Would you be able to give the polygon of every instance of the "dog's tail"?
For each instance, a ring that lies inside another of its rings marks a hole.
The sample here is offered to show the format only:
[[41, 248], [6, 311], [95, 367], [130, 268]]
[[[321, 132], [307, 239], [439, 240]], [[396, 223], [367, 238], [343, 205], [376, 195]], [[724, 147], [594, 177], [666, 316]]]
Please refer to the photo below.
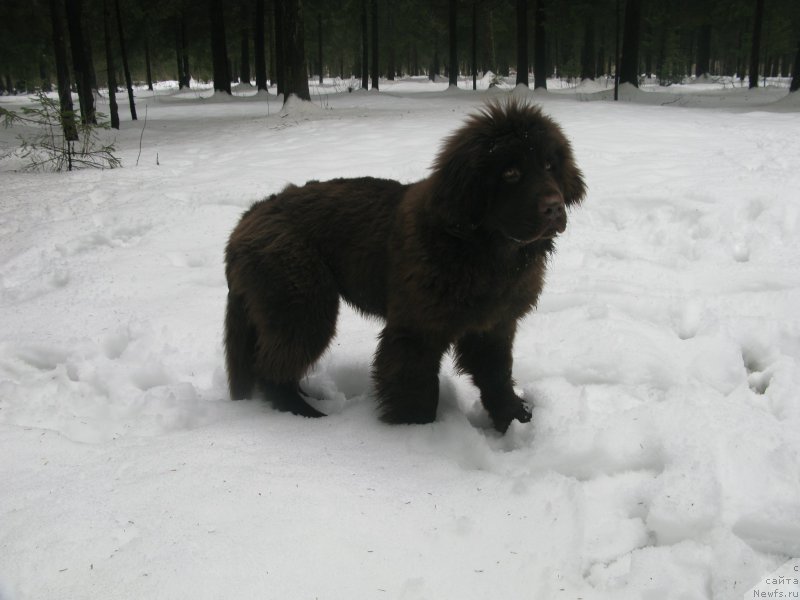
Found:
[[244, 298], [229, 291], [225, 322], [225, 340], [226, 362], [230, 394], [232, 399], [237, 400], [251, 397], [256, 383], [255, 366], [254, 362], [256, 349], [257, 333], [247, 314]]

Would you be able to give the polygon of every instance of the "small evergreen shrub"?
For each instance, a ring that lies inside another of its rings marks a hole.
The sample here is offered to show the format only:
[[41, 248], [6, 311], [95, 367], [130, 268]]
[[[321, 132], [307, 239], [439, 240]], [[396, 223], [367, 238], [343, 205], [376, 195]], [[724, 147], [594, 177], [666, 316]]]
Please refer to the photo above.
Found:
[[[121, 166], [121, 160], [115, 155], [116, 149], [113, 142], [105, 143], [101, 140], [100, 131], [110, 129], [108, 123], [92, 124], [82, 124], [74, 113], [66, 111], [62, 112], [57, 101], [50, 98], [43, 92], [39, 92], [31, 99], [34, 106], [21, 108], [19, 113], [0, 108], [0, 115], [6, 127], [21, 125], [29, 127], [30, 131], [17, 136], [21, 145], [0, 157], [5, 158], [14, 154], [28, 162], [22, 169], [28, 171], [70, 171], [81, 168], [115, 168]], [[74, 140], [67, 139], [64, 133], [65, 126], [74, 128]], [[102, 119], [104, 115], [97, 113], [98, 120]]]

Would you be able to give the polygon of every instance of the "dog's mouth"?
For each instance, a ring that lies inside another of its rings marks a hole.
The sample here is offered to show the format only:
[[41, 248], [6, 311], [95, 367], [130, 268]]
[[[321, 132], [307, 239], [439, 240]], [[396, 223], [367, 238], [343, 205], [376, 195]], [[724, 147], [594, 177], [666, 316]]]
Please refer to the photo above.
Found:
[[566, 218], [553, 223], [546, 229], [542, 237], [553, 238], [562, 233], [566, 230]]
[[506, 233], [505, 234], [506, 238], [515, 243], [522, 245], [528, 245], [539, 241], [553, 239], [566, 230], [566, 218], [557, 222], [549, 223], [538, 233], [530, 237], [518, 238]]
[[544, 240], [553, 239], [557, 237], [559, 232], [555, 230], [548, 230], [539, 235], [532, 238], [523, 239], [519, 239], [509, 235], [506, 235], [507, 239], [517, 244], [522, 245], [528, 245], [540, 241]]

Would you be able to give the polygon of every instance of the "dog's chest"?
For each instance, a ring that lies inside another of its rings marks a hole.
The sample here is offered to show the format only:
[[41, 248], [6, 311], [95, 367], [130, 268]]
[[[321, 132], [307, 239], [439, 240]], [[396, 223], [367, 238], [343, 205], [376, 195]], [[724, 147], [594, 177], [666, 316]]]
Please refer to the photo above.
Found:
[[461, 260], [451, 262], [447, 271], [434, 270], [427, 274], [427, 281], [421, 282], [431, 302], [430, 306], [439, 314], [437, 318], [458, 330], [486, 330], [501, 322], [517, 319], [527, 313], [535, 305], [543, 285], [544, 257], [513, 257], [513, 260], [494, 261], [465, 256]]

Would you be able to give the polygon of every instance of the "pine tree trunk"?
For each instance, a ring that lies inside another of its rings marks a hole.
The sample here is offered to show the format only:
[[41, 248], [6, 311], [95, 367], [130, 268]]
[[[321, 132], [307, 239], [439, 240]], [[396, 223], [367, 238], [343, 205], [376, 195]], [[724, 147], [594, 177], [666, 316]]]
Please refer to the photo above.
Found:
[[429, 72], [429, 76], [432, 81], [435, 81], [440, 74], [439, 46], [438, 43], [439, 39], [437, 34], [435, 32], [434, 37], [434, 49], [433, 62]]
[[497, 63], [496, 59], [494, 38], [493, 13], [487, 6], [486, 2], [480, 2], [479, 12], [480, 11], [481, 22], [485, 23], [485, 32], [481, 44], [481, 53], [482, 71], [490, 70], [497, 73]]
[[710, 73], [711, 35], [712, 27], [711, 23], [705, 23], [700, 26], [698, 33], [697, 46], [697, 55], [695, 67], [695, 77], [701, 77], [706, 76]]
[[66, 0], [66, 14], [72, 53], [73, 65], [78, 91], [81, 114], [81, 122], [85, 124], [97, 124], [95, 105], [92, 87], [92, 76], [85, 49], [86, 45], [84, 39], [82, 23], [82, 0]]
[[516, 6], [517, 34], [517, 70], [516, 85], [529, 85], [529, 78], [528, 73], [529, 69], [528, 56], [528, 34], [527, 0], [517, 0]]
[[265, 53], [265, 11], [264, 0], [256, 0], [255, 26], [254, 45], [254, 59], [256, 74], [256, 82], [257, 90], [267, 90], [267, 79]]
[[546, 21], [545, 0], [536, 0], [534, 33], [535, 37], [534, 56], [534, 89], [547, 89], [547, 66], [545, 22]]
[[756, 0], [750, 60], [749, 77], [749, 88], [754, 88], [758, 87], [760, 50], [762, 25], [764, 9], [764, 0]]
[[273, 71], [276, 82], [277, 90], [277, 94], [285, 94], [285, 80], [286, 76], [285, 61], [285, 48], [286, 46], [284, 38], [284, 22], [283, 17], [284, 9], [283, 5], [285, 0], [274, 0], [274, 37], [275, 49], [274, 53], [275, 67]]
[[74, 118], [74, 111], [71, 92], [71, 84], [67, 57], [66, 46], [61, 14], [58, 0], [49, 0], [49, 5], [51, 21], [58, 92], [60, 105], [61, 121], [66, 141], [78, 141], [78, 136]]
[[[98, 90], [97, 78], [94, 63], [94, 56], [92, 44], [92, 38], [88, 28], [84, 29], [84, 33], [83, 37], [85, 46], [84, 49], [84, 55], [86, 62], [90, 88], [95, 92]], [[91, 11], [92, 6], [91, 3], [89, 6]]]
[[371, 0], [372, 32], [372, 45], [371, 68], [372, 89], [377, 91], [379, 88], [379, 47], [378, 24], [378, 5], [377, 0]]
[[595, 60], [595, 70], [596, 76], [610, 75], [611, 71], [606, 68], [606, 60], [605, 37], [605, 28], [601, 26], [599, 33], [599, 40]]
[[111, 127], [118, 130], [120, 129], [120, 123], [118, 107], [115, 96], [117, 83], [113, 58], [113, 52], [111, 47], [110, 24], [110, 9], [108, 5], [109, 0], [103, 0], [103, 14], [104, 36], [106, 59], [108, 89]]
[[310, 101], [310, 96], [304, 46], [304, 29], [302, 5], [299, 0], [283, 0], [283, 21], [285, 36], [285, 82], [284, 103], [292, 93], [302, 100]]
[[240, 83], [245, 84], [250, 84], [250, 67], [249, 44], [249, 31], [246, 17], [243, 21], [241, 32], [241, 50], [239, 76]]
[[473, 0], [472, 11], [472, 20], [471, 39], [472, 43], [471, 54], [472, 66], [471, 64], [472, 75], [473, 91], [477, 90], [477, 0]]
[[394, 21], [393, 12], [390, 5], [387, 5], [387, 30], [388, 54], [387, 79], [394, 82], [397, 71], [396, 56], [396, 52], [394, 40]]
[[620, 64], [620, 84], [628, 83], [633, 85], [638, 88], [638, 79], [639, 71], [638, 67], [641, 14], [641, 0], [627, 0], [625, 14], [621, 59]]
[[795, 56], [793, 64], [792, 73], [792, 78], [790, 86], [790, 92], [797, 92], [800, 88], [800, 40], [797, 46], [797, 50]]
[[596, 76], [594, 22], [593, 15], [587, 15], [584, 25], [584, 35], [583, 46], [581, 52], [581, 72], [580, 76], [581, 80], [594, 80]]
[[615, 76], [614, 93], [614, 100], [618, 101], [618, 95], [620, 72], [620, 50], [619, 46], [620, 42], [620, 13], [620, 0], [615, 0], [615, 41], [614, 72]]
[[187, 43], [186, 24], [186, 17], [185, 12], [181, 11], [180, 24], [180, 36], [182, 64], [183, 86], [190, 89], [191, 78]]
[[323, 83], [323, 67], [322, 22], [322, 15], [320, 11], [317, 16], [317, 31], [318, 35], [317, 44], [317, 58], [319, 73], [319, 85], [321, 86]]
[[550, 51], [548, 53], [547, 74], [552, 74], [557, 75], [559, 62], [559, 26], [558, 11], [554, 11], [556, 16], [554, 20], [548, 28], [548, 34], [552, 33], [552, 35], [548, 35], [549, 47]]
[[209, 13], [211, 29], [211, 37], [213, 69], [214, 90], [224, 92], [230, 95], [231, 93], [229, 66], [229, 62], [227, 54], [224, 21], [224, 9], [223, 0], [209, 0]]
[[183, 69], [183, 62], [180, 38], [180, 25], [177, 16], [175, 19], [175, 45], [177, 68], [178, 73], [177, 78], [179, 86], [179, 90], [185, 88], [185, 81]]
[[151, 61], [149, 39], [149, 35], [145, 35], [145, 53], [146, 75], [146, 79], [149, 91], [153, 91], [153, 85], [151, 65]]
[[41, 83], [41, 87], [42, 91], [47, 92], [52, 92], [52, 85], [50, 79], [49, 69], [47, 64], [43, 56], [40, 56], [38, 65], [39, 71], [39, 76]]
[[275, 19], [275, 9], [265, 10], [266, 20], [265, 34], [272, 36], [269, 41], [265, 39], [265, 51], [267, 54], [267, 83], [268, 87], [274, 84], [277, 86], [277, 82], [276, 75], [277, 71], [276, 62], [276, 46]]
[[121, 54], [128, 95], [130, 106], [131, 117], [133, 121], [137, 121], [137, 115], [135, 105], [132, 79], [128, 61], [128, 57], [124, 35], [123, 25], [120, 7], [119, 0], [115, 0], [115, 6], [118, 29]]
[[448, 7], [448, 38], [449, 50], [448, 69], [449, 87], [457, 88], [458, 82], [458, 53], [457, 30], [457, 0], [449, 0]]
[[369, 54], [368, 50], [369, 46], [368, 31], [367, 6], [367, 0], [362, 0], [362, 12], [361, 16], [362, 42], [361, 52], [362, 56], [361, 67], [361, 79], [362, 89], [367, 90], [369, 89], [369, 69], [368, 65], [369, 59]]

